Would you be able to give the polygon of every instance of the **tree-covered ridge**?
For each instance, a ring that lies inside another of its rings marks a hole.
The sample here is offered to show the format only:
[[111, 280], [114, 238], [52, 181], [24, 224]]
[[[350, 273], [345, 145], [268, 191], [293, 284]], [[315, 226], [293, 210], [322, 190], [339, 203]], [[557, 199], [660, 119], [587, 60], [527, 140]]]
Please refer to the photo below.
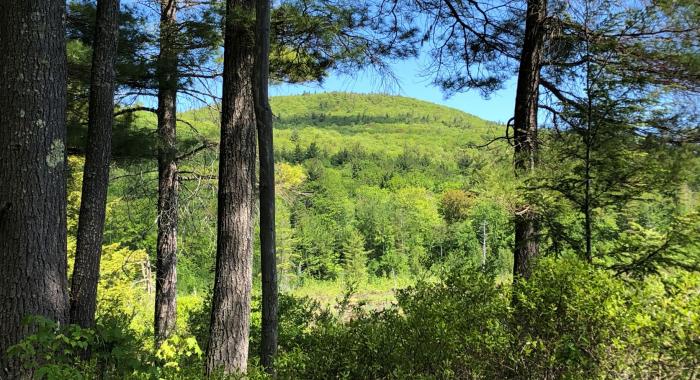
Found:
[[[544, 211], [540, 217], [543, 229], [540, 239], [544, 251], [553, 254], [579, 254], [584, 245], [578, 183], [571, 179], [582, 171], [574, 165], [566, 166], [560, 142], [575, 137], [566, 131], [557, 137], [553, 131], [542, 133], [544, 163], [539, 180], [515, 181], [508, 163], [511, 157], [504, 140], [483, 147], [504, 131], [505, 126], [484, 121], [463, 112], [398, 96], [333, 93], [272, 98], [277, 169], [278, 248], [283, 289], [293, 289], [307, 279], [340, 279], [348, 269], [373, 276], [415, 276], [437, 266], [451, 265], [451, 261], [482, 261], [484, 256], [497, 261], [500, 274], [510, 272], [512, 238], [510, 214], [516, 209], [519, 188], [535, 193], [536, 207]], [[626, 156], [596, 171], [594, 185], [606, 190], [598, 193], [593, 226], [595, 263], [606, 266], [635, 265], [650, 270], [659, 262], [692, 262], [695, 240], [678, 237], [694, 228], [693, 215], [698, 200], [697, 158], [690, 147], [666, 145], [655, 136], [617, 140], [615, 152]], [[217, 158], [211, 147], [218, 141], [217, 110], [213, 106], [183, 113], [179, 126], [182, 157], [180, 176], [182, 191], [188, 194], [180, 207], [185, 216], [180, 241], [180, 282], [184, 292], [207, 288], [211, 273], [216, 209], [213, 195], [217, 176]], [[111, 194], [124, 200], [124, 209], [106, 232], [110, 242], [133, 241], [134, 229], [141, 240], [133, 242], [135, 248], [152, 249], [153, 239], [152, 220], [157, 216], [151, 207], [155, 182], [152, 162], [145, 160], [127, 160], [116, 166]], [[134, 124], [149, 128], [149, 113], [139, 114]], [[129, 233], [117, 227], [131, 222]], [[673, 245], [664, 244], [669, 237]]]
[[[348, 270], [380, 277], [416, 274], [447, 259], [451, 253], [471, 247], [467, 255], [482, 256], [484, 223], [487, 229], [486, 244], [489, 253], [503, 259], [502, 270], [507, 271], [507, 195], [514, 183], [508, 180], [507, 154], [502, 143], [479, 149], [476, 145], [490, 140], [503, 127], [457, 110], [408, 98], [394, 96], [330, 93], [272, 98], [277, 168], [278, 250], [283, 289], [293, 289], [308, 279], [338, 279]], [[179, 281], [184, 292], [207, 288], [213, 261], [214, 224], [216, 209], [213, 191], [217, 175], [217, 158], [210, 149], [198, 150], [200, 141], [217, 144], [216, 110], [212, 107], [183, 113], [179, 128], [182, 152], [194, 152], [183, 160], [180, 169], [181, 189], [186, 196], [180, 207], [184, 215], [180, 238]], [[123, 206], [116, 206], [105, 235], [113, 242], [132, 241], [135, 248], [151, 249], [155, 233], [151, 227], [155, 212], [149, 205], [154, 201], [155, 181], [152, 162], [144, 159], [130, 159], [117, 164], [113, 173], [111, 196], [123, 200]], [[134, 122], [146, 129], [153, 121], [148, 113], [141, 113]], [[116, 227], [131, 222], [131, 233]], [[449, 204], [444, 211], [441, 203], [445, 192]], [[137, 229], [142, 240], [133, 241], [133, 229]]]
[[[468, 130], [470, 140], [476, 140], [483, 135], [493, 135], [499, 132], [497, 124], [483, 120], [477, 117], [455, 109], [420, 100], [399, 96], [380, 94], [364, 94], [331, 92], [325, 93], [271, 97], [270, 101], [273, 112], [276, 129], [296, 129], [310, 127], [316, 127], [346, 135], [369, 133], [385, 134], [394, 131], [406, 138], [415, 133], [425, 135], [434, 134], [436, 128], [449, 127]], [[218, 140], [218, 114], [216, 105], [182, 113], [180, 118], [192, 123], [201, 134], [213, 140]], [[185, 125], [181, 129], [184, 138], [192, 137], [192, 130]]]
[[[329, 153], [359, 145], [368, 151], [398, 155], [407, 147], [426, 150], [436, 154], [448, 154], [459, 149], [483, 144], [504, 133], [505, 126], [449, 107], [406, 97], [382, 94], [331, 93], [324, 93], [271, 97], [270, 101], [273, 113], [277, 152], [292, 149], [296, 146], [291, 141], [293, 135], [304, 146], [314, 142]], [[154, 145], [152, 131], [156, 124], [155, 115], [149, 112], [138, 112], [117, 117], [122, 123], [121, 129], [115, 131], [115, 143], [118, 157], [151, 156]], [[184, 151], [200, 142], [219, 142], [219, 108], [217, 104], [183, 112], [178, 117], [178, 138]], [[343, 143], [338, 145], [338, 138], [343, 138]], [[136, 147], [134, 141], [140, 141]]]
[[322, 114], [326, 116], [342, 117], [346, 115], [350, 117], [364, 115], [369, 117], [386, 118], [397, 118], [407, 120], [418, 120], [425, 121], [424, 117], [431, 116], [430, 121], [442, 121], [458, 125], [472, 124], [476, 126], [482, 126], [488, 123], [477, 117], [449, 107], [402, 96], [383, 94], [366, 94], [335, 92], [271, 97], [271, 104], [276, 115], [282, 122], [286, 116], [291, 118]]

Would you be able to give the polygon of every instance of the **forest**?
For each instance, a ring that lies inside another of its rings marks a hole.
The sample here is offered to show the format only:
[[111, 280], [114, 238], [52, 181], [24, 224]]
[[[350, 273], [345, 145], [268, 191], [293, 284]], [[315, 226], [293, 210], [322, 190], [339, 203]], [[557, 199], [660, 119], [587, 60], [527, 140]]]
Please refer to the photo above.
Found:
[[[0, 261], [0, 379], [700, 379], [700, 3], [689, 0], [7, 0], [0, 15]], [[297, 95], [269, 96], [275, 85], [322, 85], [331, 78], [369, 73], [387, 83], [399, 82], [396, 63], [427, 61], [421, 72], [446, 97], [474, 91], [487, 99], [512, 84], [514, 105], [506, 121], [489, 121], [457, 109], [418, 99], [420, 93], [308, 91]]]

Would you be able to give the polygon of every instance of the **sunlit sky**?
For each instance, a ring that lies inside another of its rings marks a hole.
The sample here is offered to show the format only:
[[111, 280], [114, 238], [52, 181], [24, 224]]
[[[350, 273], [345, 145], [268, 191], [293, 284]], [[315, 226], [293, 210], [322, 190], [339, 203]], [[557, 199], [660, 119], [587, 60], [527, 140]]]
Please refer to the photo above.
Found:
[[333, 74], [320, 85], [316, 84], [294, 85], [276, 85], [270, 88], [270, 95], [292, 95], [304, 93], [317, 93], [335, 91], [362, 93], [386, 93], [415, 98], [452, 107], [475, 115], [487, 120], [505, 123], [513, 113], [515, 88], [515, 79], [507, 82], [505, 88], [485, 99], [475, 90], [457, 94], [445, 99], [441, 90], [431, 83], [431, 78], [425, 76], [424, 67], [420, 58], [395, 63], [391, 66], [398, 81], [398, 85], [393, 85], [373, 72], [367, 71], [359, 73], [353, 77]]

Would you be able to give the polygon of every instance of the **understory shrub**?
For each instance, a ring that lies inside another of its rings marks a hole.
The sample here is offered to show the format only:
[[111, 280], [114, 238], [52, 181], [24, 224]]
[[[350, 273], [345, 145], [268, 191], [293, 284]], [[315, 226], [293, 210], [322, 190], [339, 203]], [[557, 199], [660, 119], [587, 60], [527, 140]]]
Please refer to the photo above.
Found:
[[[644, 379], [690, 379], [700, 364], [700, 276], [695, 273], [680, 272], [641, 281], [620, 278], [574, 258], [545, 258], [538, 261], [530, 278], [521, 280], [514, 286], [499, 279], [492, 268], [471, 265], [451, 268], [436, 279], [420, 281], [411, 287], [397, 291], [395, 303], [378, 311], [361, 302], [351, 301], [351, 290], [334, 307], [321, 305], [316, 300], [280, 295], [279, 353], [276, 361], [277, 379], [582, 379], [609, 378]], [[10, 350], [40, 379], [189, 379], [202, 378], [205, 346], [208, 336], [209, 306], [205, 295], [204, 302], [192, 301], [188, 308], [186, 326], [156, 351], [148, 330], [135, 331], [130, 317], [118, 309], [100, 312], [96, 328], [88, 330], [72, 326], [61, 326], [41, 318], [30, 319], [37, 331]], [[251, 330], [249, 379], [266, 378], [257, 363], [260, 328], [260, 299], [254, 299]]]

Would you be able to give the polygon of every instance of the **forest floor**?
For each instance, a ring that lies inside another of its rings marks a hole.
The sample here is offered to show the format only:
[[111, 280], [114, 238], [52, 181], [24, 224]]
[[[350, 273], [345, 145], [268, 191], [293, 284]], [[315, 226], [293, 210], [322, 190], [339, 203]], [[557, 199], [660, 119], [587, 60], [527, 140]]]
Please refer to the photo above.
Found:
[[[315, 300], [325, 307], [333, 308], [342, 302], [349, 293], [350, 305], [362, 304], [366, 310], [383, 310], [396, 303], [396, 291], [415, 285], [418, 279], [408, 276], [398, 276], [393, 278], [375, 277], [368, 280], [356, 282], [350, 282], [345, 279], [330, 280], [320, 280], [306, 279], [302, 284], [281, 290], [296, 297], [307, 297]], [[503, 274], [497, 277], [497, 283], [504, 285], [512, 281], [512, 276]], [[421, 280], [430, 282], [439, 280], [433, 276]]]

